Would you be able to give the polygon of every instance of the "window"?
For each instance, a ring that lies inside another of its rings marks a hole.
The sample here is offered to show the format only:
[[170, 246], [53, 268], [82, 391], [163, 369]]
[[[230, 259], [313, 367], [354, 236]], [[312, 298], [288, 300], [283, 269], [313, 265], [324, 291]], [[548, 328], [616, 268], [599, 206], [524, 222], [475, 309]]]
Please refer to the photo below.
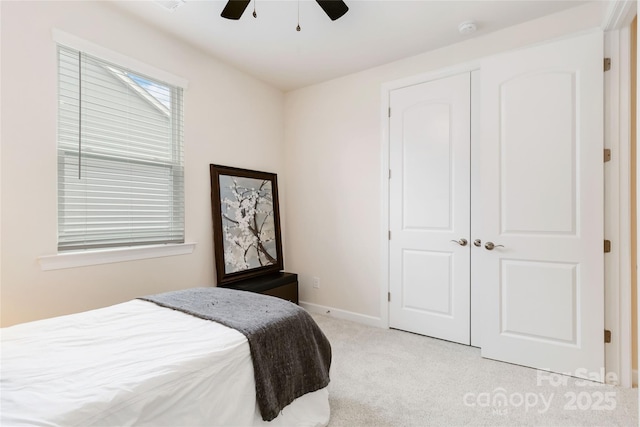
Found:
[[58, 46], [59, 68], [58, 161], [58, 251], [184, 242], [183, 95], [183, 89], [63, 46]]

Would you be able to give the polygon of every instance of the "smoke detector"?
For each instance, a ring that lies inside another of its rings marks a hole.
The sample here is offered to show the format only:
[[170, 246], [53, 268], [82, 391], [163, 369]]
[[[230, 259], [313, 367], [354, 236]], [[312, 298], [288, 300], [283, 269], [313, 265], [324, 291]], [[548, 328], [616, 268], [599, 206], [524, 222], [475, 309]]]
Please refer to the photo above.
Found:
[[466, 21], [459, 24], [458, 29], [460, 33], [460, 34], [465, 35], [471, 34], [475, 32], [477, 30], [477, 26], [475, 22], [473, 21]]

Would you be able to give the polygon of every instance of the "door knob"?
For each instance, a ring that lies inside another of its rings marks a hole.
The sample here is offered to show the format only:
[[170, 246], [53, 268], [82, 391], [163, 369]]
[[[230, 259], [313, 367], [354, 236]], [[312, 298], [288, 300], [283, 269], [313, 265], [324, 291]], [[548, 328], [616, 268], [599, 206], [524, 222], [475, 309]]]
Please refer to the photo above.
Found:
[[450, 241], [459, 244], [461, 246], [466, 246], [468, 242], [466, 239], [462, 238], [458, 240], [452, 240]]
[[485, 248], [488, 250], [493, 250], [495, 248], [500, 247], [504, 247], [504, 245], [496, 245], [492, 242], [488, 242], [485, 244]]
[[475, 247], [481, 247], [481, 239], [475, 239], [473, 243]]

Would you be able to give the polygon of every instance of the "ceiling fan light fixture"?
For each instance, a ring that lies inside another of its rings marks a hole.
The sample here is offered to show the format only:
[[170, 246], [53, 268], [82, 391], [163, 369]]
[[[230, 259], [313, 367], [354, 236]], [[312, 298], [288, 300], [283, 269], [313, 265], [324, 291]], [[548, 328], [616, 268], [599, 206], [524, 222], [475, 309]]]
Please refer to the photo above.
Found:
[[465, 35], [471, 34], [475, 32], [477, 30], [477, 26], [475, 22], [473, 21], [466, 21], [459, 24], [458, 29], [460, 33], [460, 34]]
[[[331, 20], [334, 21], [343, 16], [349, 9], [343, 0], [316, 0], [316, 1]], [[252, 0], [228, 0], [221, 14], [222, 17], [227, 19], [236, 20], [240, 19], [246, 8]], [[166, 0], [169, 1], [179, 1], [183, 2], [186, 0]], [[156, 3], [161, 3], [164, 1], [157, 0]]]

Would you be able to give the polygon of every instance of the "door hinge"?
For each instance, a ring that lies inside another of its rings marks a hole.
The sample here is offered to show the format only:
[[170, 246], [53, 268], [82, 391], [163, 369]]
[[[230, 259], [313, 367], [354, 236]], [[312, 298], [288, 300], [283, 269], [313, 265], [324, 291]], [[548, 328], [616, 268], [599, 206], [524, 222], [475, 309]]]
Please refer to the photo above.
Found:
[[611, 241], [609, 240], [604, 240], [604, 253], [610, 253], [611, 251]]
[[607, 343], [611, 343], [611, 331], [609, 330], [604, 330], [604, 342]]
[[611, 68], [611, 58], [604, 58], [604, 70], [605, 72], [610, 70]]
[[392, 301], [391, 300], [391, 295], [389, 291], [388, 293], [388, 302]]
[[611, 149], [604, 149], [604, 162], [609, 162], [611, 159]]
[[389, 169], [388, 178], [389, 179], [391, 179], [391, 169]]
[[390, 119], [391, 115], [391, 109], [389, 106], [388, 111], [388, 116]]
[[391, 232], [389, 229], [388, 234], [388, 240], [391, 240]]

